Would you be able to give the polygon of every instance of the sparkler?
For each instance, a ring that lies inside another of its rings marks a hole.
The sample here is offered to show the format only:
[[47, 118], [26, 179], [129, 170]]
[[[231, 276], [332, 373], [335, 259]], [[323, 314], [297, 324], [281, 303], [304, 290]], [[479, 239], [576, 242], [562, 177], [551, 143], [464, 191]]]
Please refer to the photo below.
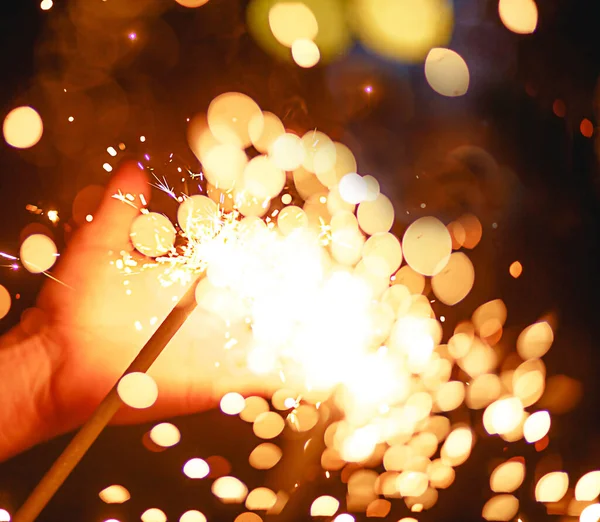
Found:
[[[166, 179], [155, 176], [157, 187], [179, 203], [176, 229], [164, 216], [144, 210], [132, 225], [131, 238], [136, 250], [153, 258], [135, 269], [145, 270], [162, 265], [160, 280], [165, 287], [196, 282], [158, 330], [125, 374], [146, 370], [196, 305], [220, 318], [225, 328], [220, 368], [223, 372], [240, 371], [280, 382], [272, 398], [285, 389], [285, 423], [277, 413], [264, 410], [242, 417], [253, 423], [256, 436], [274, 439], [287, 425], [296, 431], [324, 430], [321, 465], [328, 474], [350, 463], [365, 469], [383, 464], [386, 473], [366, 472], [359, 486], [349, 481], [348, 510], [387, 509], [378, 497], [403, 497], [411, 512], [426, 509], [436, 503], [438, 491], [452, 484], [455, 469], [467, 460], [475, 440], [471, 427], [461, 424], [452, 425], [446, 414], [464, 404], [473, 409], [484, 409], [485, 430], [510, 442], [524, 437], [532, 443], [544, 438], [551, 424], [548, 412], [525, 412], [542, 397], [546, 370], [541, 359], [554, 340], [550, 325], [542, 320], [524, 331], [517, 344], [521, 362], [508, 372], [498, 373], [499, 359], [493, 347], [501, 338], [507, 310], [500, 299], [483, 304], [442, 344], [442, 328], [424, 291], [427, 277], [437, 300], [451, 306], [465, 298], [474, 283], [474, 268], [465, 253], [452, 251], [477, 245], [482, 227], [474, 216], [463, 217], [447, 227], [435, 217], [420, 218], [406, 229], [402, 242], [390, 233], [395, 213], [374, 177], [358, 175], [356, 161], [348, 148], [313, 129], [301, 138], [287, 131], [275, 115], [263, 112], [253, 100], [239, 93], [228, 93], [213, 100], [206, 116], [191, 121], [189, 144], [203, 165], [201, 193], [178, 198]], [[14, 519], [18, 522], [32, 521], [84, 454], [121, 404], [116, 385]], [[497, 486], [499, 473], [493, 483], [504, 493], [484, 508], [485, 519], [500, 520], [498, 512], [516, 514], [520, 503], [511, 493], [522, 483]], [[328, 510], [327, 498], [314, 507], [318, 513], [334, 516]], [[557, 496], [552, 483], [544, 491], [544, 502]], [[244, 149], [251, 146], [262, 155], [249, 159]], [[334, 423], [328, 418], [333, 408], [342, 414]], [[114, 196], [125, 204], [133, 204], [125, 193]], [[116, 267], [137, 264], [129, 257]], [[461, 378], [450, 379], [456, 366]]]

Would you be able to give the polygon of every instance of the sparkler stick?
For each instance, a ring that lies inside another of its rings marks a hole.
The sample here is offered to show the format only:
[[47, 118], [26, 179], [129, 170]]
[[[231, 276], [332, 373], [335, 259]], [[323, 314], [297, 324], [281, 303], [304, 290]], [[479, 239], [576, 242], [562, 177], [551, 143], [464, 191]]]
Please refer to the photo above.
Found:
[[195, 291], [199, 278], [192, 285], [141, 350], [137, 356], [94, 412], [90, 418], [82, 427], [27, 499], [14, 518], [14, 522], [33, 522], [49, 502], [107, 425], [123, 404], [117, 392], [117, 384], [124, 375], [135, 372], [146, 372], [161, 353], [171, 339], [184, 323], [196, 306]]

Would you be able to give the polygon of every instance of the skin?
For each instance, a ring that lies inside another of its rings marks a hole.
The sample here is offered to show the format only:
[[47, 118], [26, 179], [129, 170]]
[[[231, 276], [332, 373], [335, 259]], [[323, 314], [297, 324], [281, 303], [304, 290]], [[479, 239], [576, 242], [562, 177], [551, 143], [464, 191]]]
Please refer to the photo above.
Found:
[[[173, 306], [173, 299], [182, 296], [185, 288], [178, 284], [166, 289], [160, 286], [156, 270], [149, 270], [131, 277], [132, 297], [126, 296], [124, 282], [127, 278], [111, 262], [120, 257], [120, 253], [133, 251], [129, 235], [131, 223], [139, 214], [139, 210], [112, 197], [118, 191], [135, 195], [135, 203], [140, 206], [139, 194], [149, 201], [149, 186], [145, 174], [134, 164], [124, 164], [110, 181], [103, 200], [92, 222], [81, 227], [69, 243], [52, 274], [64, 285], [48, 279], [43, 287], [33, 314], [0, 339], [0, 462], [44, 440], [76, 428], [87, 419]], [[257, 385], [221, 368], [217, 373], [215, 362], [223, 345], [223, 327], [215, 317], [196, 309], [188, 321], [149, 371], [159, 387], [159, 399], [150, 409], [138, 410], [123, 406], [114, 420], [119, 423], [130, 423], [194, 412], [212, 407], [225, 390], [247, 391]], [[133, 326], [137, 320], [144, 326], [138, 332]]]

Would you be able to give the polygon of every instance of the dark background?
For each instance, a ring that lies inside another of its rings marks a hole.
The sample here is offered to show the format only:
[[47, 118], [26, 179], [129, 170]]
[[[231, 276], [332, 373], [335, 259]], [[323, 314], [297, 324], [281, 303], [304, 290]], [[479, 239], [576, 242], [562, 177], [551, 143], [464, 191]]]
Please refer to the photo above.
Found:
[[[94, 16], [102, 2], [56, 1], [52, 10], [41, 12], [38, 1], [3, 2], [0, 8], [0, 116], [22, 103], [36, 107], [44, 120], [45, 135], [35, 148], [21, 152], [0, 143], [0, 252], [17, 253], [23, 228], [34, 221], [50, 227], [59, 247], [63, 243], [75, 194], [86, 185], [106, 182], [106, 148], [124, 141], [135, 158], [148, 152], [157, 171], [168, 176], [175, 166], [166, 162], [172, 151], [178, 164], [196, 165], [185, 139], [186, 119], [205, 109], [216, 94], [231, 90], [245, 92], [295, 130], [320, 129], [352, 147], [362, 172], [375, 175], [396, 206], [398, 233], [414, 218], [431, 213], [447, 222], [464, 212], [476, 213], [484, 226], [483, 241], [470, 255], [476, 265], [476, 284], [469, 298], [451, 310], [436, 304], [436, 313], [446, 316], [448, 329], [486, 299], [503, 298], [509, 310], [505, 339], [510, 342], [522, 328], [548, 312], [557, 316], [556, 341], [546, 360], [549, 375], [564, 374], [582, 383], [583, 396], [575, 408], [553, 418], [549, 446], [542, 454], [522, 441], [509, 445], [482, 435], [469, 461], [457, 470], [457, 480], [430, 511], [414, 516], [420, 520], [477, 520], [490, 493], [487, 481], [495, 459], [521, 455], [527, 460], [528, 478], [517, 494], [521, 500], [520, 519], [533, 521], [548, 517], [543, 507], [531, 501], [535, 472], [551, 463], [569, 472], [572, 486], [583, 473], [600, 467], [598, 311], [599, 213], [596, 114], [596, 87], [600, 69], [600, 12], [594, 0], [539, 0], [539, 27], [531, 36], [509, 34], [498, 18], [496, 1], [455, 0], [455, 28], [451, 46], [470, 64], [471, 89], [463, 98], [443, 98], [429, 89], [420, 66], [393, 64], [355, 47], [330, 65], [306, 70], [272, 59], [254, 43], [244, 26], [245, 2], [234, 0], [212, 0], [201, 8], [189, 10], [167, 0], [122, 2], [123, 12], [109, 23]], [[162, 453], [149, 453], [140, 441], [151, 425], [107, 429], [39, 520], [101, 521], [112, 517], [135, 521], [146, 508], [159, 507], [174, 521], [187, 509], [199, 509], [211, 520], [232, 520], [243, 508], [222, 506], [210, 493], [210, 481], [190, 481], [180, 471], [190, 457], [224, 456], [250, 489], [261, 485], [285, 489], [300, 481], [298, 503], [288, 520], [304, 520], [317, 491], [343, 497], [344, 485], [337, 479], [304, 480], [315, 465], [307, 462], [301, 469], [287, 465], [305, 440], [285, 441], [286, 457], [272, 473], [250, 469], [246, 457], [258, 442], [245, 422], [212, 412], [174, 420], [182, 432], [182, 443]], [[63, 436], [0, 465], [0, 506], [13, 513], [69, 440]], [[16, 323], [24, 309], [33, 305], [43, 278], [1, 267], [0, 281], [11, 293], [14, 303], [8, 316], [0, 321], [2, 332]], [[102, 504], [97, 492], [112, 483], [126, 485], [133, 498], [121, 507]], [[27, 204], [58, 209], [61, 220], [56, 226], [24, 209]], [[402, 500], [394, 500], [390, 521], [410, 515]], [[510, 263], [518, 259], [524, 266], [523, 276], [515, 280], [507, 274]], [[581, 135], [580, 124], [585, 117], [595, 125], [592, 138]], [[451, 153], [464, 144], [487, 150], [458, 156]], [[373, 85], [373, 95], [366, 97], [365, 85]], [[133, 42], [126, 36], [134, 30], [138, 38]]]

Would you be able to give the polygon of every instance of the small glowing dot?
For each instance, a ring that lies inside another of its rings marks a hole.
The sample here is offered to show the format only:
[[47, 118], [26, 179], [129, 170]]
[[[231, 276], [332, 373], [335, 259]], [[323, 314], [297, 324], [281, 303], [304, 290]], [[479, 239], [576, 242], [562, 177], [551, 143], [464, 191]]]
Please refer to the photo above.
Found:
[[288, 409], [292, 408], [296, 406], [296, 399], [295, 399], [292, 397], [287, 397], [284, 402], [284, 406]]
[[119, 143], [118, 148], [122, 151], [126, 149], [126, 147], [124, 143]]
[[140, 135], [140, 142], [142, 142], [142, 143], [146, 141], [146, 137], [142, 135], [141, 137]]
[[206, 477], [210, 473], [210, 469], [208, 463], [202, 459], [198, 458], [193, 458], [186, 462], [183, 468], [183, 471], [186, 476], [192, 479], [201, 479]]
[[113, 167], [108, 163], [104, 163], [103, 165], [103, 169], [107, 172], [111, 172], [113, 169]]
[[113, 157], [117, 155], [117, 152], [112, 146], [107, 148], [107, 152]]
[[373, 90], [372, 86], [368, 85], [370, 86], [366, 86], [364, 90], [367, 94], [371, 94], [373, 91]]
[[42, 10], [46, 11], [52, 8], [53, 4], [53, 1], [51, 0], [42, 0], [40, 7]]
[[132, 32], [128, 34], [128, 38], [132, 41], [136, 40], [137, 38], [137, 34], [134, 32]]
[[50, 210], [47, 212], [47, 216], [49, 220], [53, 223], [55, 223], [59, 220], [58, 213], [56, 210]]
[[68, 119], [69, 122], [73, 122], [74, 121], [74, 117], [73, 116], [69, 116]]
[[509, 268], [509, 272], [512, 277], [516, 279], [517, 278], [522, 274], [523, 269], [522, 264], [518, 261], [516, 261], [511, 264]]
[[583, 119], [580, 125], [580, 131], [583, 136], [587, 138], [591, 138], [593, 134], [594, 130], [594, 128], [592, 122], [588, 119]]

